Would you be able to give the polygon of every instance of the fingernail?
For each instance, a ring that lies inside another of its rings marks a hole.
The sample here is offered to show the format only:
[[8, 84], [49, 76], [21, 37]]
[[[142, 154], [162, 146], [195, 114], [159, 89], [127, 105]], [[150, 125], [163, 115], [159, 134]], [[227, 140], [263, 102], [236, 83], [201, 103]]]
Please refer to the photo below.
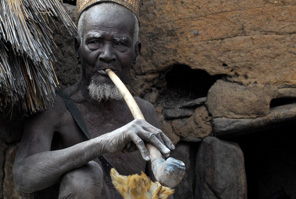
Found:
[[164, 150], [165, 153], [170, 153], [171, 151], [169, 148], [165, 147]]
[[145, 159], [145, 161], [150, 161], [152, 159], [148, 156], [146, 156]]
[[171, 144], [171, 149], [174, 150], [175, 148], [174, 144]]
[[164, 152], [165, 154], [169, 154], [170, 152], [170, 148], [169, 150], [166, 146]]

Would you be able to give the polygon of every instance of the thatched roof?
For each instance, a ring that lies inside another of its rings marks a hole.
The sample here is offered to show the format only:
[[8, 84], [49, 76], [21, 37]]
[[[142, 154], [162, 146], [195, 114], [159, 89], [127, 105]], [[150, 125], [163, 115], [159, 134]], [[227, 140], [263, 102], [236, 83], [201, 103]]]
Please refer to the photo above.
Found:
[[57, 0], [1, 0], [0, 3], [0, 110], [16, 107], [26, 113], [33, 113], [44, 109], [53, 102], [53, 99], [58, 82], [52, 64], [55, 59], [53, 52], [55, 45], [52, 36], [55, 20], [58, 19], [62, 21], [72, 36], [76, 35], [76, 28], [74, 23], [64, 9], [61, 3]]

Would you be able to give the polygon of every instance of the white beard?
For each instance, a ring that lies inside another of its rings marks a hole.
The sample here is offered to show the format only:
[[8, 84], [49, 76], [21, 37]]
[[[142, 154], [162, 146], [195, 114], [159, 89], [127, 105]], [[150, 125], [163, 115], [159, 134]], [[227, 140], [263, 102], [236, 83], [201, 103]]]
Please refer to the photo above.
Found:
[[96, 84], [96, 83], [93, 79], [88, 87], [89, 93], [89, 94], [91, 98], [98, 101], [109, 100], [121, 100], [122, 98], [122, 96], [118, 89], [117, 89], [115, 85], [107, 84], [106, 83], [100, 84]]

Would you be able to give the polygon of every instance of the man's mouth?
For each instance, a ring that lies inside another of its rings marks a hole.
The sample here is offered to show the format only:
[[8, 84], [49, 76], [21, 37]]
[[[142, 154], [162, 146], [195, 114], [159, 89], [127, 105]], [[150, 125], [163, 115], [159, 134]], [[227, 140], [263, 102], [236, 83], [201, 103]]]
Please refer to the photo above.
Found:
[[104, 76], [107, 76], [107, 74], [105, 70], [98, 70], [97, 73]]

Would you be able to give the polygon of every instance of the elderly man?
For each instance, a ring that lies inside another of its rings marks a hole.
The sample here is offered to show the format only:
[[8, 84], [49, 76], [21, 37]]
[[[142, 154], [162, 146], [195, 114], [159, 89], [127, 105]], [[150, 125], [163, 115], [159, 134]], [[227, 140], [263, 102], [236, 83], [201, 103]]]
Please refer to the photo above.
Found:
[[[125, 80], [131, 66], [136, 63], [141, 49], [141, 45], [137, 38], [138, 34], [138, 22], [135, 13], [137, 1], [121, 1], [117, 0], [105, 2], [99, 0], [77, 1], [80, 15], [78, 25], [79, 38], [76, 43], [78, 58], [82, 66], [82, 77], [77, 83], [64, 90], [62, 95], [56, 97], [54, 106], [42, 113], [35, 116], [28, 121], [16, 157], [13, 171], [16, 187], [20, 192], [30, 193], [45, 189], [55, 184], [60, 183], [59, 198], [78, 198], [82, 199], [107, 198], [122, 198], [113, 186], [109, 176], [104, 169], [106, 165], [106, 159], [122, 174], [127, 175], [149, 170], [150, 166], [145, 163], [150, 160], [150, 156], [145, 146], [145, 142], [152, 144], [165, 156], [169, 155], [174, 146], [158, 127], [157, 116], [151, 104], [139, 98], [135, 98], [147, 122], [143, 120], [134, 120], [126, 104], [122, 99], [118, 91], [107, 75], [104, 69], [111, 68], [121, 79]], [[79, 111], [83, 119], [77, 123], [65, 101], [65, 96], [69, 96], [70, 100]], [[184, 165], [177, 161], [166, 161], [160, 165], [166, 167], [170, 166], [184, 171]], [[139, 150], [129, 153], [121, 152], [132, 144], [133, 142]], [[89, 132], [89, 140], [87, 136], [85, 131]], [[105, 158], [99, 159], [103, 154]], [[87, 130], [83, 129], [84, 123]]]

